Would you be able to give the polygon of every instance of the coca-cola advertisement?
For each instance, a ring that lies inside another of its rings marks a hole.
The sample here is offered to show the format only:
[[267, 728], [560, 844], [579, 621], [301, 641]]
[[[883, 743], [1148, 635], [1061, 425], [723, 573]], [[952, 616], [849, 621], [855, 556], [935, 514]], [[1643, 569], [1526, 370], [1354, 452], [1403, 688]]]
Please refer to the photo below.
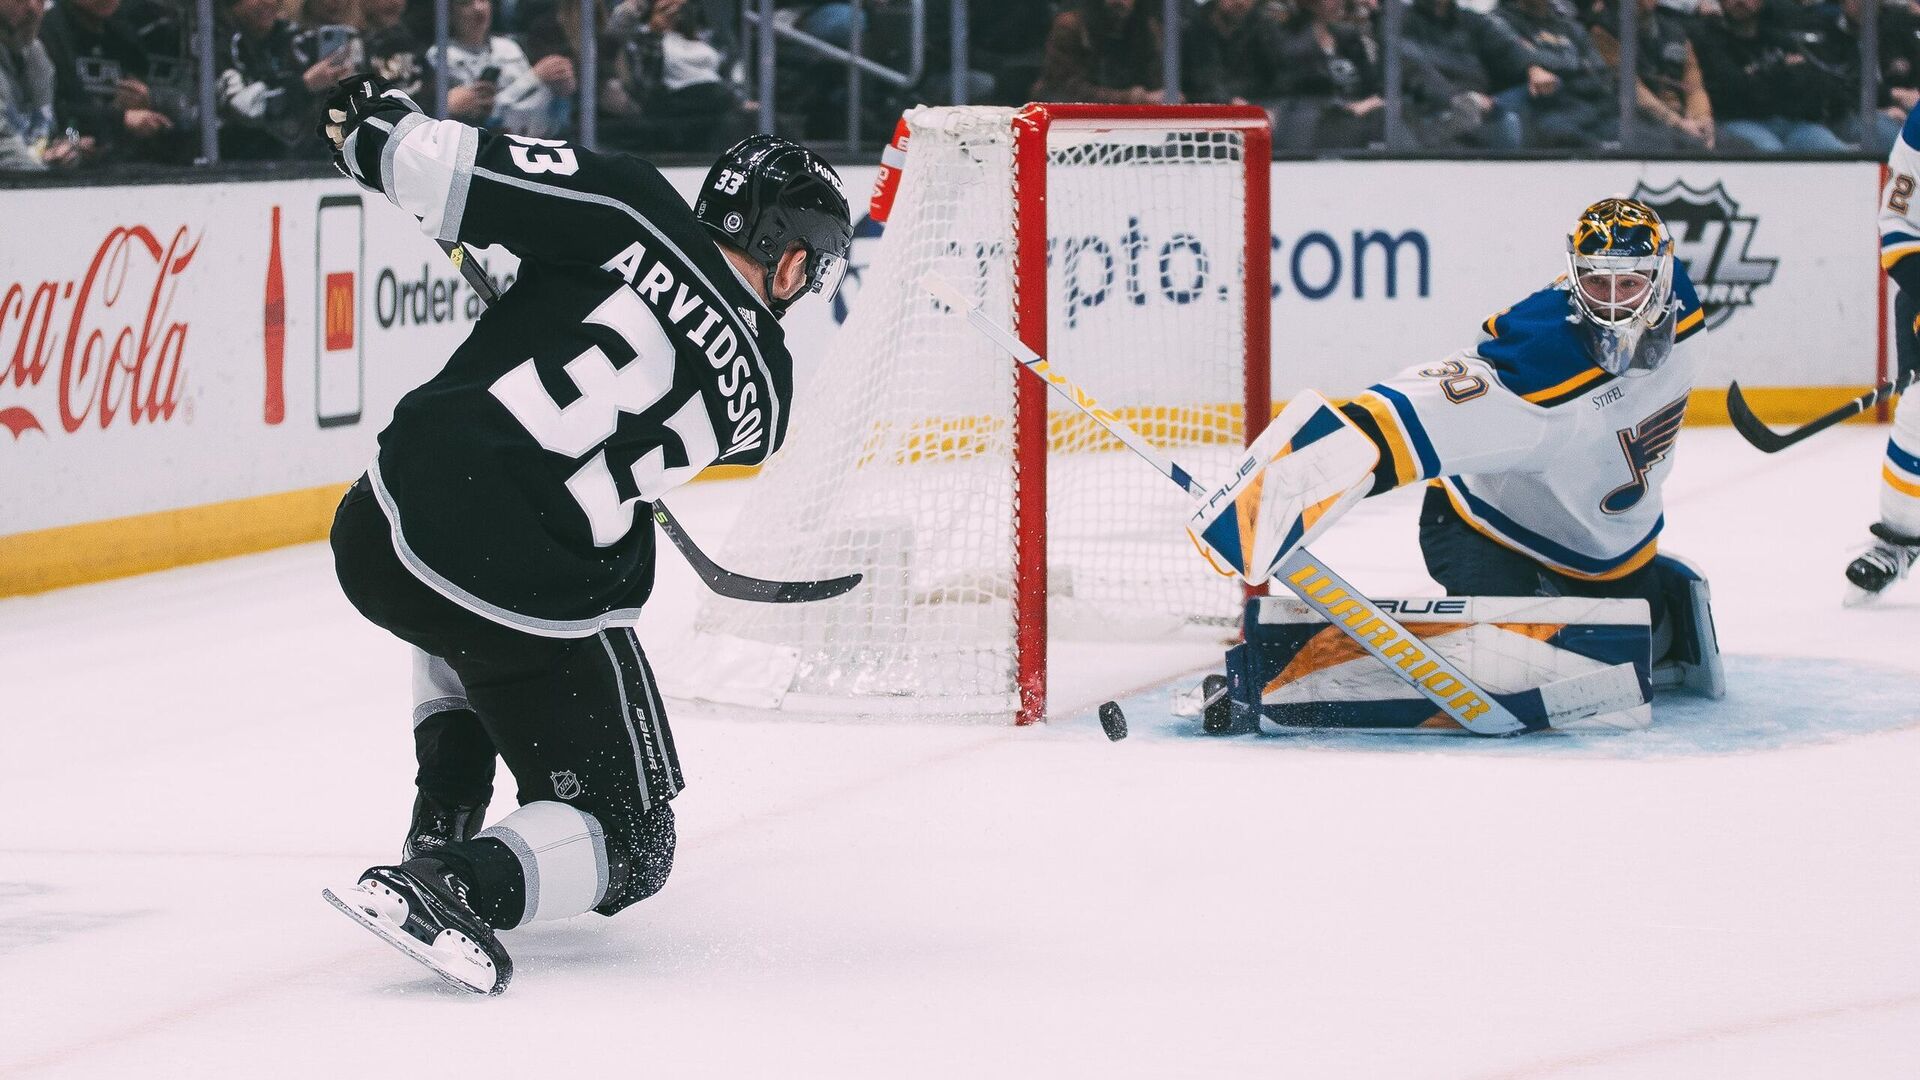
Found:
[[184, 363], [192, 327], [176, 309], [176, 300], [193, 275], [202, 240], [198, 232], [179, 222], [154, 227], [138, 223], [111, 226], [91, 248], [91, 257], [75, 276], [8, 282], [0, 296], [0, 423], [14, 442], [32, 436], [76, 435], [84, 430], [170, 422], [176, 417], [189, 374]]
[[430, 240], [396, 210], [376, 234], [378, 253], [366, 249], [363, 198], [344, 179], [9, 191], [6, 241], [0, 244], [0, 536], [344, 484], [364, 469], [393, 403], [442, 363], [469, 325], [370, 326], [371, 268], [418, 267], [421, 259], [439, 257]]

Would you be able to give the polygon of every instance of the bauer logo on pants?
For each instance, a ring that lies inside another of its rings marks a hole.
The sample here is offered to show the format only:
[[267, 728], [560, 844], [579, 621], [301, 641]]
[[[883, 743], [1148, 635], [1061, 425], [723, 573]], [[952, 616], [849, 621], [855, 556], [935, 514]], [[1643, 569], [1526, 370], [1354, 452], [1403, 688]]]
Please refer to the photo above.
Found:
[[559, 771], [549, 773], [556, 797], [562, 800], [570, 800], [582, 794], [582, 786], [580, 782], [572, 771]]
[[1759, 222], [1758, 216], [1743, 216], [1721, 181], [1705, 189], [1696, 189], [1679, 180], [1664, 188], [1653, 189], [1643, 182], [1637, 184], [1632, 197], [1648, 204], [1660, 214], [1674, 238], [1675, 256], [1684, 262], [1697, 290], [1705, 316], [1705, 329], [1715, 329], [1727, 321], [1738, 310], [1753, 304], [1755, 291], [1773, 281], [1780, 259], [1759, 256], [1750, 250]]

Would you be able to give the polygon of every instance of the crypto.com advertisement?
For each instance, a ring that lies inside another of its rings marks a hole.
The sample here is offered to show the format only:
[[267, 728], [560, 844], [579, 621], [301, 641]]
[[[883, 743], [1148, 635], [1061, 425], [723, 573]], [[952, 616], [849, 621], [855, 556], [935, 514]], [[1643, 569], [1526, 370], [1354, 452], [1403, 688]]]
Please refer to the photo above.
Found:
[[[0, 245], [0, 536], [345, 482], [371, 460], [375, 436], [401, 395], [433, 374], [481, 312], [480, 300], [407, 214], [341, 180], [9, 191], [7, 241]], [[1707, 385], [1737, 377], [1748, 386], [1863, 386], [1874, 381], [1879, 317], [1873, 212], [1878, 172], [1873, 164], [1615, 163], [1345, 163], [1275, 163], [1272, 167], [1273, 388], [1280, 398], [1307, 384], [1338, 394], [1472, 343], [1480, 321], [1562, 272], [1565, 231], [1584, 204], [1611, 194], [1637, 194], [1666, 215], [1709, 311]], [[1056, 336], [1075, 306], [1125, 301], [1164, 306], [1170, 319], [1222, 295], [1156, 270], [1130, 285], [1129, 250], [1170, 251], [1195, 268], [1204, 262], [1184, 239], [1158, 235], [1153, 220], [1115, 208], [1111, 235], [1053, 236]], [[834, 332], [858, 298], [881, 233], [872, 222], [859, 222], [847, 286], [836, 305], [799, 303], [788, 322], [800, 382], [820, 363], [872, 363], [878, 359], [835, 355]], [[874, 170], [843, 170], [860, 220]], [[513, 257], [491, 250], [482, 260], [498, 280], [511, 281]], [[673, 168], [668, 177], [690, 197], [705, 173]], [[1205, 252], [1213, 274], [1238, 260]]]

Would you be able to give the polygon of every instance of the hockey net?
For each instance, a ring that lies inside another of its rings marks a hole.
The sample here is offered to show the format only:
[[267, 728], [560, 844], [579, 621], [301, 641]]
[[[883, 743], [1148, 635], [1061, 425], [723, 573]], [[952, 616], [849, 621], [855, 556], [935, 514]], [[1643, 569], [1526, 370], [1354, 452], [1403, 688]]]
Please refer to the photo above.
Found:
[[919, 108], [908, 115], [910, 138], [903, 176], [875, 255], [849, 284], [851, 314], [813, 380], [798, 391], [788, 444], [757, 480], [724, 550], [723, 564], [770, 578], [812, 578], [861, 571], [862, 587], [828, 602], [766, 606], [706, 597], [676, 694], [748, 706], [842, 714], [1043, 718], [1048, 638], [1155, 638], [1189, 630], [1218, 636], [1236, 624], [1242, 591], [1204, 564], [1183, 531], [1188, 498], [927, 294], [919, 281], [930, 270], [973, 292], [988, 315], [1008, 326], [1096, 397], [1203, 478], [1223, 472], [1267, 415], [1267, 130], [1259, 110], [1194, 107]]

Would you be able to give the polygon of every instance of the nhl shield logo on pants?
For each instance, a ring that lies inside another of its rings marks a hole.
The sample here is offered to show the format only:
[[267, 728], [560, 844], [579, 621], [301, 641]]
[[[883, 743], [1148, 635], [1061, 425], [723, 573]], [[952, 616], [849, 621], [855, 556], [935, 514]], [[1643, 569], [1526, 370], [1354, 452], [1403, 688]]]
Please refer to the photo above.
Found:
[[562, 800], [570, 800], [578, 796], [582, 791], [581, 783], [572, 771], [557, 771], [550, 773], [550, 777], [556, 797]]

